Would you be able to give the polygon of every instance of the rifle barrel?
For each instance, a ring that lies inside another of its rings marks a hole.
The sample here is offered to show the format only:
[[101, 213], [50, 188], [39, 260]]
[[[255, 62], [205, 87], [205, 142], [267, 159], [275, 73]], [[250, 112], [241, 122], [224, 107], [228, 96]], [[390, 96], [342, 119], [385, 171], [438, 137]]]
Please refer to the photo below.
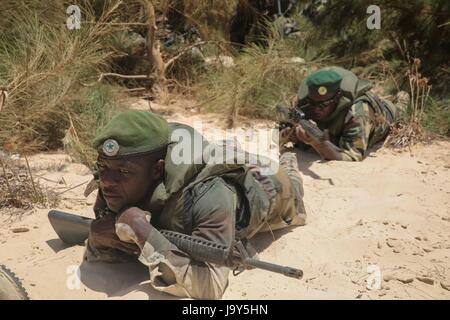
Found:
[[254, 259], [250, 258], [246, 258], [244, 262], [247, 266], [249, 266], [277, 273], [282, 274], [286, 276], [298, 279], [301, 279], [303, 276], [303, 272], [302, 270], [290, 267], [277, 265], [272, 263], [267, 262]]

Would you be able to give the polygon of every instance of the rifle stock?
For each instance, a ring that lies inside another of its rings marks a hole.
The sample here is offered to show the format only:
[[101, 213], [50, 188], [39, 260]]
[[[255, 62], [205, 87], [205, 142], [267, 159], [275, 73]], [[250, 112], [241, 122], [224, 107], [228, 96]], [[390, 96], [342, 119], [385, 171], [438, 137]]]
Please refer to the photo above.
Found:
[[83, 244], [86, 239], [88, 238], [89, 234], [90, 225], [94, 219], [77, 215], [72, 214], [65, 212], [57, 210], [49, 210], [48, 217], [50, 222], [53, 228], [61, 240], [66, 243], [72, 245], [78, 245]]

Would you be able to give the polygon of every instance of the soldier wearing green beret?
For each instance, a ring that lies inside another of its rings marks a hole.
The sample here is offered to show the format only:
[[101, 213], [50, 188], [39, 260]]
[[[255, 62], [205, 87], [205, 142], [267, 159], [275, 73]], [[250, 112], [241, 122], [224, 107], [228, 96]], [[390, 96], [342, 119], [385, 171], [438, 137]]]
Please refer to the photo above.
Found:
[[164, 237], [158, 230], [164, 229], [191, 235], [229, 247], [234, 239], [249, 239], [258, 232], [305, 224], [306, 216], [303, 201], [302, 180], [294, 153], [287, 153], [282, 156], [278, 172], [273, 175], [264, 175], [258, 165], [231, 164], [212, 164], [204, 158], [207, 153], [193, 154], [191, 160], [186, 163], [177, 164], [174, 160], [174, 155], [181, 141], [174, 138], [176, 130], [184, 132], [183, 139], [200, 136], [204, 149], [212, 146], [191, 127], [175, 123], [168, 123], [162, 118], [150, 112], [133, 110], [118, 114], [100, 131], [93, 144], [98, 151], [98, 170], [99, 188], [94, 210], [96, 218], [91, 227], [84, 258], [89, 262], [99, 261], [116, 262], [137, 259], [149, 268], [150, 282], [155, 289], [177, 296], [206, 299], [216, 299], [222, 296], [228, 284], [229, 268], [193, 260]]
[[301, 125], [295, 126], [295, 135], [291, 129], [290, 140], [297, 144], [306, 144], [313, 148], [326, 160], [361, 161], [367, 154], [369, 148], [384, 140], [388, 134], [391, 124], [398, 120], [406, 106], [408, 99], [403, 92], [399, 99], [399, 103], [395, 105], [389, 101], [380, 98], [371, 92], [372, 85], [367, 81], [360, 79], [353, 73], [340, 67], [328, 67], [315, 72], [308, 76], [299, 91], [296, 109], [304, 113], [305, 119], [313, 120], [312, 125], [323, 134], [316, 136], [311, 134]]

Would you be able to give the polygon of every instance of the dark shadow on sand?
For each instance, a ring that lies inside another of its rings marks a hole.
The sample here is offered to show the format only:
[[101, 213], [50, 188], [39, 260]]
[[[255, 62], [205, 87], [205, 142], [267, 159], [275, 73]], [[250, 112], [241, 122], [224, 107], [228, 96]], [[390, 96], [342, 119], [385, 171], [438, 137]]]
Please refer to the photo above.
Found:
[[258, 233], [250, 240], [250, 242], [254, 249], [259, 253], [265, 250], [284, 235], [294, 231], [297, 228], [302, 228], [302, 226], [291, 226], [293, 227], [288, 227], [270, 232], [270, 231]]
[[136, 291], [142, 292], [147, 295], [149, 300], [173, 300], [179, 298], [156, 290], [148, 283], [149, 277], [149, 268], [136, 260], [135, 262], [119, 263], [87, 262], [84, 260], [80, 266], [80, 280], [85, 286], [94, 291], [106, 293], [108, 297], [121, 297]]
[[51, 239], [46, 241], [46, 242], [51, 249], [56, 253], [57, 253], [70, 247], [72, 247], [72, 245], [67, 244], [58, 238], [54, 239]]
[[334, 181], [330, 178], [322, 177], [311, 169], [312, 164], [316, 162], [323, 163], [327, 161], [322, 160], [320, 156], [314, 150], [310, 149], [306, 150], [302, 150], [298, 148], [294, 148], [291, 152], [295, 152], [297, 156], [298, 164], [300, 170], [302, 174], [310, 177], [317, 180], [324, 180], [328, 181], [330, 185], [334, 185]]
[[375, 153], [379, 150], [383, 148], [384, 141], [383, 141], [374, 145], [374, 146], [367, 150], [365, 157], [365, 158], [370, 157], [376, 157], [376, 154], [372, 154]]
[[[80, 279], [83, 284], [90, 289], [97, 292], [103, 292], [110, 298], [118, 297], [119, 298], [136, 291], [145, 293], [149, 300], [173, 300], [179, 298], [153, 289], [149, 282], [149, 272], [148, 268], [136, 259], [136, 261], [124, 263], [110, 263], [96, 262], [90, 263], [84, 260], [80, 266]], [[45, 241], [55, 253], [74, 246], [65, 243], [59, 239], [52, 239]]]
[[[304, 150], [299, 148], [295, 148], [290, 152], [295, 152], [297, 156], [298, 164], [299, 168], [303, 175], [307, 175], [314, 179], [319, 180], [324, 180], [328, 181], [331, 186], [335, 185], [332, 178], [323, 177], [311, 170], [310, 166], [311, 167], [313, 163], [323, 163], [328, 162], [321, 159], [320, 155], [318, 154], [311, 148]], [[368, 149], [365, 155], [365, 158], [370, 157], [376, 157], [376, 152], [383, 147], [383, 142], [381, 142]]]

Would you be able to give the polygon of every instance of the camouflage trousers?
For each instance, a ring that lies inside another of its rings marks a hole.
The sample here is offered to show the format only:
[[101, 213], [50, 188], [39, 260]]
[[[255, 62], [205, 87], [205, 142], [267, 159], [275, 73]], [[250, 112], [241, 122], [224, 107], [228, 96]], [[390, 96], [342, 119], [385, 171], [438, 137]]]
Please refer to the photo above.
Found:
[[404, 91], [401, 91], [397, 93], [397, 94], [395, 103], [388, 100], [382, 100], [385, 102], [386, 106], [389, 110], [390, 115], [392, 115], [392, 118], [388, 120], [391, 124], [405, 119], [407, 112], [408, 106], [410, 102], [410, 97], [408, 93]]
[[[273, 189], [279, 189], [274, 194], [271, 207], [268, 213], [267, 223], [262, 226], [259, 232], [281, 229], [290, 226], [300, 226], [306, 224], [306, 212], [304, 204], [304, 193], [302, 176], [299, 170], [296, 154], [291, 152], [284, 152], [280, 158], [280, 166], [277, 173], [272, 180], [276, 180], [281, 188], [274, 187]], [[266, 179], [257, 176], [254, 178], [262, 182], [264, 190], [270, 189], [270, 184]]]
[[404, 91], [400, 91], [397, 95], [397, 100], [395, 104], [395, 120], [397, 121], [406, 119], [407, 111], [410, 101], [410, 97], [408, 93]]

